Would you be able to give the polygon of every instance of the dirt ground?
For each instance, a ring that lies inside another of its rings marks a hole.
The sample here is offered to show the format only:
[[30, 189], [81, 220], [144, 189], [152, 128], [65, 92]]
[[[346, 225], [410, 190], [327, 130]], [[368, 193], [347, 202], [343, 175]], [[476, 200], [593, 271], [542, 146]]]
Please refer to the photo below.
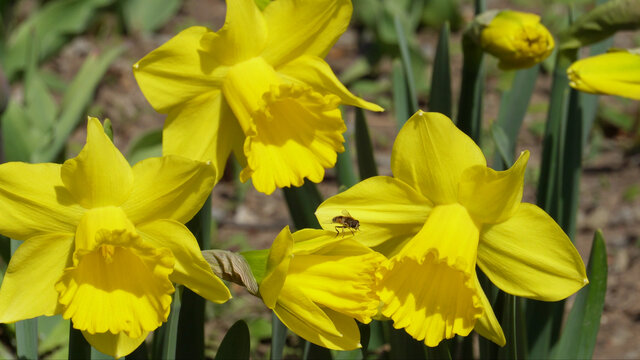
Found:
[[[640, 153], [631, 151], [639, 139], [620, 131], [612, 131], [601, 137], [585, 158], [580, 193], [577, 246], [586, 263], [594, 230], [602, 229], [607, 245], [609, 265], [608, 291], [594, 358], [640, 358], [640, 302], [637, 297], [640, 293], [640, 196], [636, 196], [640, 177]], [[133, 138], [153, 128], [161, 128], [164, 116], [156, 113], [145, 100], [136, 83], [131, 70], [132, 64], [189, 25], [204, 25], [216, 30], [223, 24], [225, 9], [223, 1], [206, 1], [186, 0], [178, 15], [157, 34], [151, 36], [129, 35], [123, 38], [118, 33], [113, 15], [103, 14], [101, 37], [80, 36], [65, 47], [59, 56], [47, 63], [48, 68], [68, 78], [76, 71], [87, 54], [98, 52], [110, 45], [124, 42], [129, 50], [113, 64], [98, 91], [91, 115], [112, 119], [116, 144], [124, 151]], [[243, 201], [239, 201], [234, 180], [226, 178], [214, 188], [213, 212], [217, 225], [217, 237], [214, 241], [215, 247], [229, 247], [233, 250], [267, 247], [284, 225], [291, 224], [281, 190], [268, 197], [257, 192], [250, 186]], [[532, 153], [527, 177], [528, 185], [525, 191], [525, 201], [535, 202], [535, 179], [541, 155], [540, 134], [534, 130], [546, 117], [546, 103], [550, 89], [549, 74], [542, 74], [538, 81], [530, 112], [523, 127], [519, 149], [529, 149]], [[389, 165], [392, 144], [397, 130], [391, 111], [380, 114], [367, 113], [380, 174], [390, 175]], [[326, 58], [338, 74], [353, 62], [351, 55], [358, 52], [355, 30], [350, 29]], [[487, 124], [496, 118], [499, 101], [498, 79], [490, 75], [496, 73], [495, 62], [488, 62], [495, 70], [489, 72], [485, 102], [485, 120]], [[255, 319], [267, 319], [263, 306], [238, 287], [231, 288], [245, 310], [255, 311]], [[210, 335], [215, 343], [239, 315], [235, 314], [227, 318], [216, 307], [216, 323], [209, 323]], [[320, 191], [327, 197], [338, 191], [333, 170], [328, 170]], [[424, 52], [431, 53], [435, 47], [436, 32], [432, 30], [425, 30], [421, 37]], [[623, 110], [638, 120], [640, 112], [639, 104], [635, 102], [624, 106]], [[461, 58], [459, 50], [452, 59], [452, 74], [458, 77], [461, 69]], [[79, 130], [71, 140], [77, 144], [84, 142], [83, 130]], [[349, 112], [347, 123], [351, 133], [353, 126], [353, 113]], [[616, 42], [626, 43], [630, 41], [622, 35]], [[457, 93], [459, 79], [455, 79], [454, 93]], [[601, 97], [601, 101], [616, 101], [610, 97]], [[469, 11], [465, 8], [463, 17], [470, 17]], [[459, 40], [459, 34], [453, 34], [453, 41]], [[256, 344], [263, 352], [266, 345]]]

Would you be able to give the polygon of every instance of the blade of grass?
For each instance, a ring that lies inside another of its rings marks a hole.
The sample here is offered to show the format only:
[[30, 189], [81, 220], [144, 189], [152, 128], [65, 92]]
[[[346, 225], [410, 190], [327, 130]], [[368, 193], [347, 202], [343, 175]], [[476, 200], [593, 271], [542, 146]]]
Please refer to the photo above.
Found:
[[[19, 359], [27, 359], [29, 360], [38, 358], [38, 337], [37, 318], [19, 321], [15, 323], [16, 340], [17, 354]], [[17, 240], [11, 239], [11, 254], [13, 255], [22, 242]]]
[[605, 298], [607, 283], [607, 259], [606, 248], [601, 231], [597, 230], [594, 236], [586, 274], [591, 282], [578, 292], [573, 306], [569, 314], [565, 327], [556, 347], [552, 353], [552, 357], [556, 359], [577, 358], [592, 358], [594, 350]]
[[448, 117], [452, 117], [452, 105], [451, 74], [449, 48], [449, 23], [445, 22], [442, 26], [440, 32], [434, 60], [431, 80], [431, 86], [428, 110], [434, 112], [440, 112]]
[[250, 356], [250, 334], [248, 326], [242, 319], [233, 324], [231, 328], [227, 332], [221, 343], [214, 360], [249, 360]]
[[[182, 294], [180, 313], [178, 321], [178, 328], [176, 350], [176, 359], [204, 359], [204, 336], [205, 308], [205, 299], [185, 287]], [[205, 250], [210, 248], [211, 224], [211, 196], [210, 195], [202, 208], [187, 224], [187, 228], [191, 231], [197, 240], [201, 249]]]
[[356, 108], [356, 120], [355, 133], [357, 156], [357, 160], [360, 177], [361, 180], [375, 176], [378, 174], [374, 156], [373, 149], [364, 111], [362, 108]]

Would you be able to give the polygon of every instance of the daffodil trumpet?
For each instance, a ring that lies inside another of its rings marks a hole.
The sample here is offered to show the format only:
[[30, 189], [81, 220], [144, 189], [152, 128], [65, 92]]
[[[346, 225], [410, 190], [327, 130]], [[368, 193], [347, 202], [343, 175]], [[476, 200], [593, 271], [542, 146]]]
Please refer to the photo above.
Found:
[[43, 315], [48, 316], [60, 314], [82, 333], [89, 343], [99, 351], [117, 358], [125, 356], [137, 348], [151, 332], [167, 320], [174, 291], [173, 282], [182, 284], [208, 300], [219, 303], [230, 299], [229, 291], [219, 278], [215, 276], [202, 256], [196, 240], [183, 224], [194, 216], [211, 193], [216, 172], [210, 165], [178, 156], [145, 159], [131, 167], [104, 132], [102, 125], [96, 118], [88, 118], [86, 145], [77, 156], [60, 164], [47, 163], [37, 164], [11, 162], [0, 165], [0, 204], [4, 210], [0, 223], [0, 233], [23, 242], [12, 257], [0, 288], [0, 322], [8, 323]]
[[395, 328], [403, 328], [413, 337], [432, 347], [457, 335], [466, 336], [473, 330], [501, 346], [505, 344], [504, 334], [478, 281], [476, 267], [480, 268], [497, 287], [510, 294], [543, 301], [557, 301], [571, 295], [588, 283], [582, 259], [568, 237], [553, 219], [535, 204], [522, 203], [524, 175], [529, 153], [525, 150], [509, 170], [496, 171], [489, 168], [479, 147], [443, 114], [418, 111], [403, 127], [396, 138], [391, 159], [393, 177], [379, 176], [367, 179], [322, 203], [315, 213], [325, 230], [329, 230], [328, 220], [343, 209], [359, 220], [361, 230], [355, 240], [382, 253], [389, 258], [376, 270], [376, 291], [382, 303], [381, 314], [393, 320]]
[[302, 185], [305, 178], [317, 183], [323, 180], [325, 169], [334, 166], [338, 152], [344, 151], [342, 135], [346, 129], [338, 105], [343, 104], [356, 106], [375, 111], [383, 111], [381, 107], [354, 96], [340, 82], [323, 58], [346, 29], [352, 14], [351, 0], [324, 0], [309, 2], [282, 0], [270, 2], [262, 12], [253, 0], [227, 1], [227, 11], [225, 25], [217, 32], [201, 26], [190, 27], [147, 55], [134, 65], [134, 74], [143, 93], [156, 111], [168, 114], [163, 131], [163, 154], [177, 154], [203, 161], [211, 161], [220, 179], [228, 157], [232, 150], [243, 167], [240, 178], [243, 182], [251, 179], [257, 191], [270, 194], [277, 188]]

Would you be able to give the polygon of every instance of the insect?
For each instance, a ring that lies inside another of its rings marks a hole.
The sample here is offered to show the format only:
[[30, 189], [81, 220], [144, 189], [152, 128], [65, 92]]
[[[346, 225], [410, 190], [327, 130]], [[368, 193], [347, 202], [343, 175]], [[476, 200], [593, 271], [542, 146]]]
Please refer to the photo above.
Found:
[[354, 231], [358, 231], [360, 224], [358, 220], [353, 218], [348, 212], [347, 210], [343, 210], [341, 216], [336, 216], [332, 218], [332, 223], [337, 224], [335, 227], [337, 233], [336, 237], [340, 233], [338, 229], [342, 229], [343, 235], [345, 229], [349, 229], [353, 235]]

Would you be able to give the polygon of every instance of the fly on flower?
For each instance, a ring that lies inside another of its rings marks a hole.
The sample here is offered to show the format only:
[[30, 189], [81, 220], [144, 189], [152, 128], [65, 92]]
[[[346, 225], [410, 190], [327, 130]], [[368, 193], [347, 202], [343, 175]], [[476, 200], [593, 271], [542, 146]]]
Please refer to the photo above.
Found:
[[271, 1], [262, 12], [253, 0], [228, 0], [225, 24], [218, 32], [199, 26], [186, 29], [134, 65], [134, 74], [143, 93], [156, 111], [168, 114], [163, 131], [163, 154], [176, 154], [203, 161], [210, 160], [221, 178], [229, 154], [233, 151], [243, 167], [240, 177], [243, 182], [251, 179], [257, 191], [270, 194], [277, 188], [302, 185], [305, 177], [314, 182], [322, 181], [325, 169], [335, 166], [338, 152], [344, 151], [343, 134], [346, 129], [338, 106], [342, 104], [356, 106], [374, 111], [383, 111], [381, 107], [354, 96], [346, 89], [323, 59], [348, 25], [352, 12], [351, 0], [329, 0], [307, 1], [283, 0]]
[[358, 231], [360, 226], [359, 221], [351, 216], [347, 210], [343, 210], [342, 215], [333, 217], [332, 219], [332, 223], [340, 225], [335, 225], [336, 235], [339, 235], [339, 229], [341, 229], [343, 234], [347, 228], [353, 235], [354, 231]]

